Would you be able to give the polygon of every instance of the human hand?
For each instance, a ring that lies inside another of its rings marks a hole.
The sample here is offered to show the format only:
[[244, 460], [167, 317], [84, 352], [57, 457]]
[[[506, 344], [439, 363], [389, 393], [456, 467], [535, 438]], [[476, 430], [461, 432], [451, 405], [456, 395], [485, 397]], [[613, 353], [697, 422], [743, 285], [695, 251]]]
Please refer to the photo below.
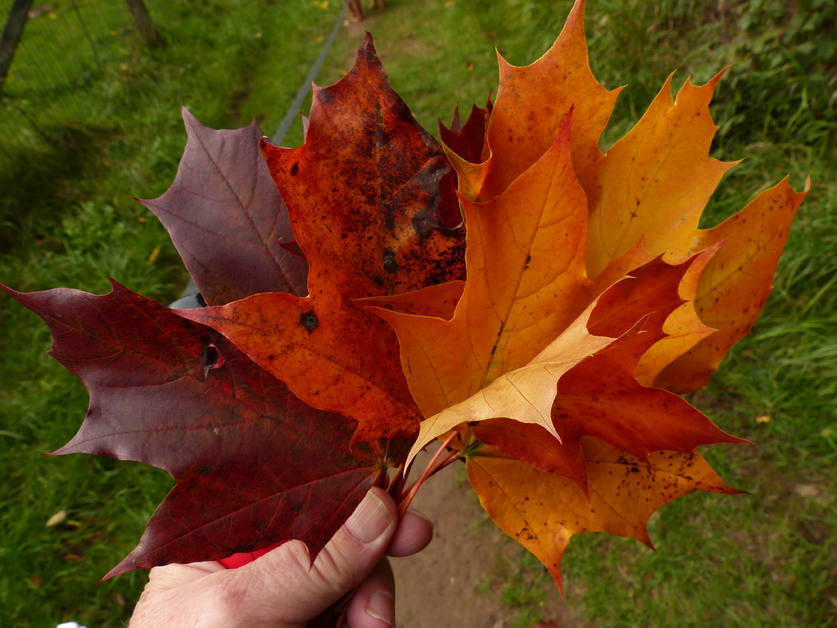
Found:
[[242, 627], [301, 628], [352, 590], [356, 589], [346, 609], [346, 625], [350, 628], [386, 628], [394, 625], [394, 579], [384, 555], [406, 556], [422, 550], [432, 539], [432, 524], [417, 512], [409, 511], [398, 521], [395, 502], [386, 492], [374, 486], [353, 514], [318, 555], [312, 567], [304, 543], [297, 541], [288, 542], [243, 567], [229, 570], [214, 561], [152, 568], [147, 585], [135, 609], [129, 628], [225, 628]]

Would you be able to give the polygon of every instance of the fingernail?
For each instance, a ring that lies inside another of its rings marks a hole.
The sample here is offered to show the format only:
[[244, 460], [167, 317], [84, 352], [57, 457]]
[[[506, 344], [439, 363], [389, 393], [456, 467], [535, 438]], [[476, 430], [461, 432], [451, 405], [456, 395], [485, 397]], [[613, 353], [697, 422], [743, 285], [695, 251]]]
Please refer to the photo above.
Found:
[[367, 544], [377, 539], [388, 527], [392, 520], [390, 513], [383, 501], [373, 492], [369, 492], [355, 511], [346, 522], [346, 530], [361, 543]]
[[380, 590], [370, 596], [366, 608], [366, 613], [374, 618], [384, 622], [391, 627], [394, 626], [394, 603], [392, 595], [388, 591]]

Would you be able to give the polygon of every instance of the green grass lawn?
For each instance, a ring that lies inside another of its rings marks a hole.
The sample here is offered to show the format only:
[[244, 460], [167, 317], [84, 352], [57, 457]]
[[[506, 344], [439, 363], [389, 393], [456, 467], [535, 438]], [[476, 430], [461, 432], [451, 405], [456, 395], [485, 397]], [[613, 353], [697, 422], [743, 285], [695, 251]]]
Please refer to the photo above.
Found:
[[[632, 541], [594, 535], [576, 537], [564, 559], [568, 603], [596, 626], [828, 626], [837, 623], [837, 337], [837, 118], [835, 52], [837, 8], [827, 0], [779, 1], [589, 0], [587, 25], [593, 71], [607, 87], [627, 84], [605, 138], [610, 143], [634, 123], [673, 69], [677, 85], [690, 75], [699, 83], [732, 64], [717, 93], [714, 116], [721, 128], [712, 155], [727, 160], [747, 158], [723, 180], [707, 212], [709, 225], [742, 207], [750, 197], [788, 174], [798, 190], [810, 174], [814, 185], [793, 227], [766, 310], [753, 332], [735, 348], [709, 386], [691, 400], [726, 430], [759, 443], [757, 447], [714, 447], [703, 452], [726, 480], [749, 493], [741, 496], [693, 495], [663, 509], [650, 523], [657, 554]], [[286, 1], [206, 0], [198, 11], [192, 3], [147, 2], [168, 46], [156, 52], [142, 51], [132, 38], [96, 31], [96, 11], [113, 3], [91, 0], [77, 3], [99, 45], [100, 64], [50, 94], [25, 88], [25, 68], [13, 66], [8, 91], [17, 109], [3, 109], [0, 126], [14, 124], [15, 133], [0, 133], [0, 282], [25, 291], [65, 286], [104, 293], [109, 275], [140, 293], [167, 303], [187, 281], [163, 228], [131, 196], [155, 198], [171, 183], [186, 140], [179, 114], [182, 103], [210, 127], [238, 127], [256, 118], [269, 135], [276, 129], [336, 18], [336, 2]], [[96, 586], [98, 579], [134, 546], [150, 514], [172, 484], [167, 474], [135, 464], [83, 456], [42, 457], [71, 438], [85, 414], [87, 396], [82, 386], [45, 354], [50, 335], [39, 319], [4, 296], [0, 298], [0, 476], [0, 626], [50, 626], [71, 618], [93, 628], [124, 625], [144, 583], [145, 573], [129, 574]], [[433, 133], [439, 116], [448, 122], [454, 105], [482, 104], [496, 84], [495, 46], [513, 63], [526, 64], [541, 55], [557, 35], [571, 2], [540, 0], [388, 0], [387, 9], [339, 38], [317, 82], [328, 85], [347, 71], [364, 27], [370, 29], [394, 87]], [[502, 596], [519, 610], [519, 625], [528, 626], [545, 614], [544, 599], [558, 595], [537, 563], [521, 558]], [[25, 37], [45, 43], [52, 23], [69, 32], [78, 55], [88, 54], [71, 1], [49, 2], [55, 16], [31, 21]], [[58, 74], [73, 75], [81, 57], [65, 52], [54, 60]], [[63, 522], [47, 528], [50, 516], [65, 510]], [[301, 142], [297, 126], [285, 143]], [[12, 119], [28, 110], [31, 120]]]

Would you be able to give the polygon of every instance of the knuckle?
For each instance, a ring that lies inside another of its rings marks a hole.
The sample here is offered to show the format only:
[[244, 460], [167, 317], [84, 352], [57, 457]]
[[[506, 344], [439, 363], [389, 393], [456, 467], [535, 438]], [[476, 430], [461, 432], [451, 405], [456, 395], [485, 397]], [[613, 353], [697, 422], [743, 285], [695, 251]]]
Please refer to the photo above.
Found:
[[357, 563], [345, 550], [339, 543], [329, 543], [318, 555], [310, 569], [310, 577], [318, 582], [321, 586], [326, 587], [338, 594], [358, 584], [359, 575], [356, 567]]

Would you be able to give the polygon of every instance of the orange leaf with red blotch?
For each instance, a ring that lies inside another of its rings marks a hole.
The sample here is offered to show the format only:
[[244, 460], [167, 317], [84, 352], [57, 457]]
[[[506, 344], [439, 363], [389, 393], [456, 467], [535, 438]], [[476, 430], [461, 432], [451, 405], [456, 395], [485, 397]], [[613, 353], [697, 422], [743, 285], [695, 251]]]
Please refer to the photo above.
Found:
[[[587, 487], [584, 460], [579, 442], [583, 436], [594, 436], [642, 459], [658, 449], [689, 452], [699, 445], [724, 442], [731, 443], [747, 442], [723, 433], [703, 415], [678, 396], [664, 390], [647, 388], [636, 381], [633, 372], [642, 355], [664, 336], [663, 327], [671, 314], [683, 303], [679, 295], [681, 282], [695, 264], [688, 262], [673, 267], [658, 259], [637, 270], [634, 277], [623, 280], [602, 295], [592, 312], [586, 327], [595, 335], [617, 338], [612, 343], [556, 378], [551, 405], [552, 432], [560, 436], [560, 442], [549, 452], [549, 436], [536, 426], [514, 426], [507, 440], [501, 429], [513, 421], [494, 421], [488, 430], [479, 425], [468, 425], [475, 437], [542, 470], [560, 474], [572, 480], [586, 493]], [[709, 254], [703, 254], [694, 260], [701, 268]], [[517, 420], [517, 414], [509, 412], [505, 416]], [[427, 421], [421, 425], [423, 431], [433, 421]], [[560, 452], [561, 461], [554, 460], [556, 452]], [[527, 391], [534, 400], [534, 392]]]

